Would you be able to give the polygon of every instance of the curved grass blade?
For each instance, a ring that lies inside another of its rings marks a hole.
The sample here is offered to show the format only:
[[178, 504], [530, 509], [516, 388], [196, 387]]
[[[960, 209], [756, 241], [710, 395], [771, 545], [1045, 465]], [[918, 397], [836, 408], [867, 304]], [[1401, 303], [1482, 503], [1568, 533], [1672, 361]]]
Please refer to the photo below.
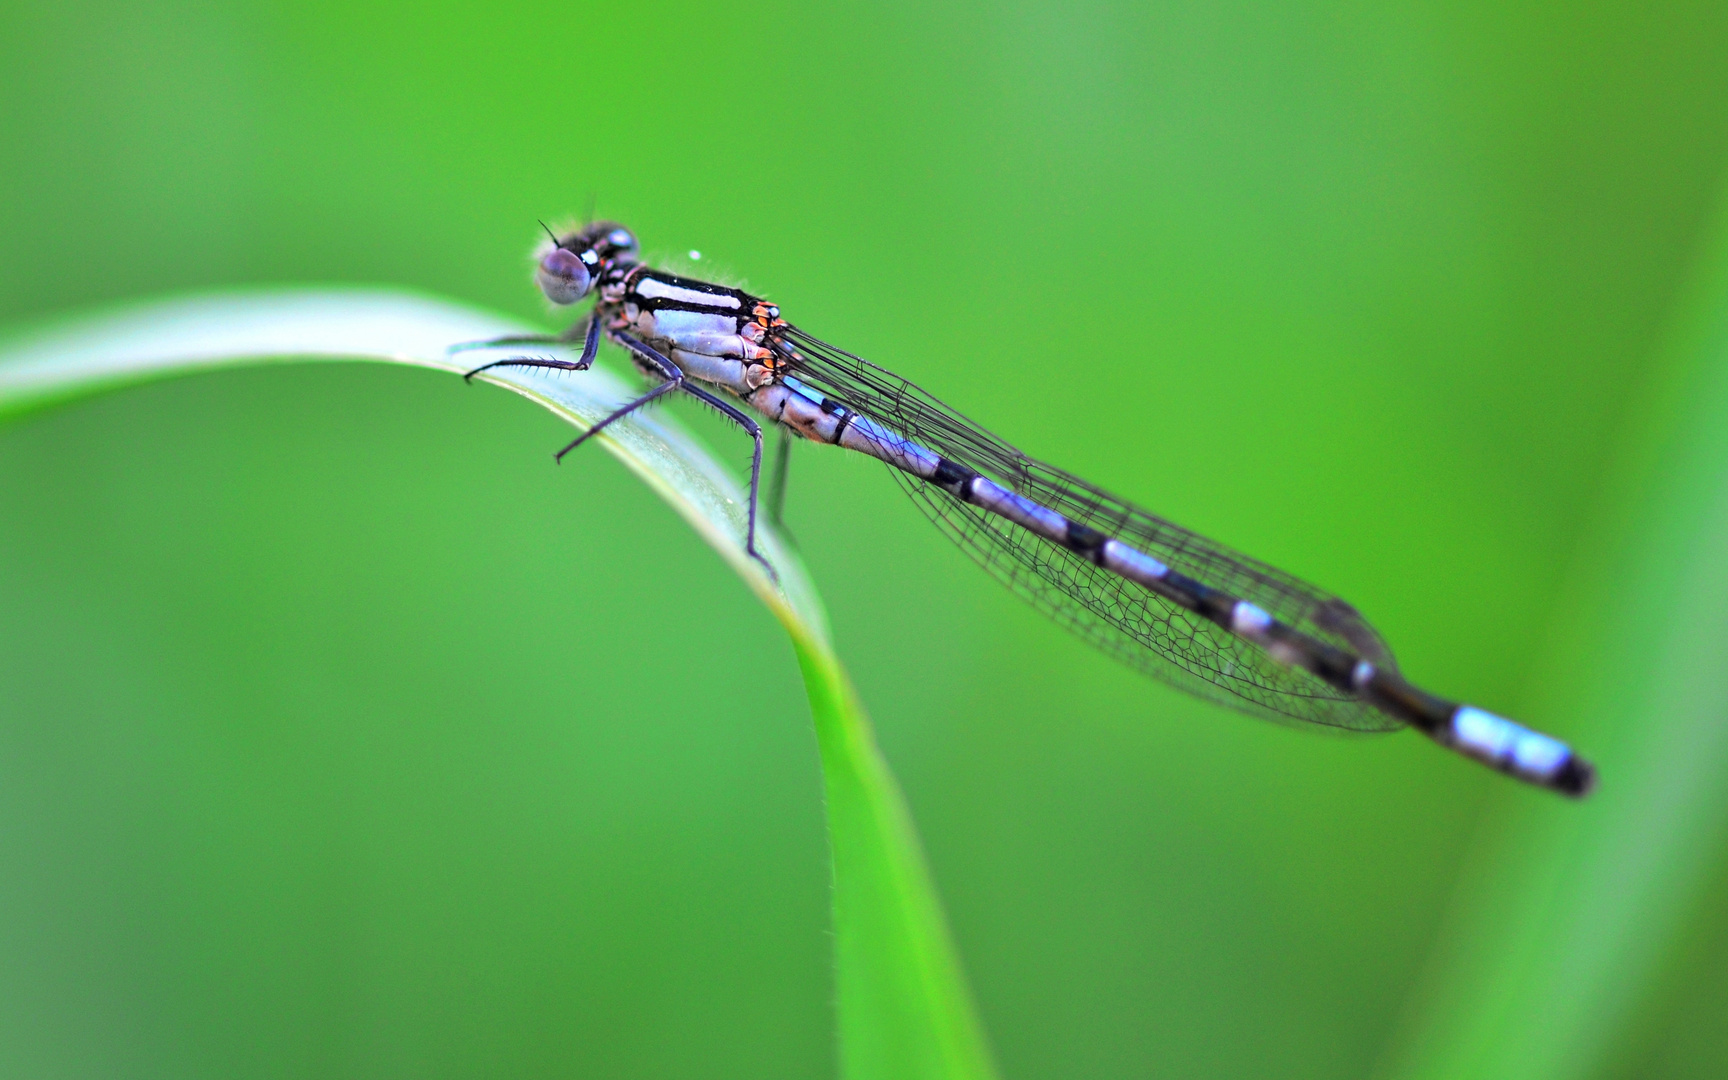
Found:
[[[790, 634], [807, 684], [822, 762], [833, 864], [840, 1053], [843, 1075], [850, 1079], [986, 1080], [995, 1074], [904, 799], [876, 745], [871, 725], [831, 645], [821, 602], [797, 558], [762, 525], [757, 540], [780, 576], [773, 582], [743, 550], [746, 508], [743, 495], [730, 473], [664, 414], [635, 416], [605, 431], [598, 440], [678, 511], [766, 603]], [[524, 327], [494, 315], [423, 296], [384, 290], [277, 290], [218, 294], [140, 304], [65, 320], [0, 342], [0, 418], [136, 383], [241, 365], [303, 360], [396, 362], [458, 373], [481, 364], [477, 352], [448, 356], [448, 345], [524, 332]], [[579, 427], [586, 427], [634, 395], [624, 383], [598, 368], [566, 379], [517, 368], [495, 370], [479, 377], [539, 403]]]

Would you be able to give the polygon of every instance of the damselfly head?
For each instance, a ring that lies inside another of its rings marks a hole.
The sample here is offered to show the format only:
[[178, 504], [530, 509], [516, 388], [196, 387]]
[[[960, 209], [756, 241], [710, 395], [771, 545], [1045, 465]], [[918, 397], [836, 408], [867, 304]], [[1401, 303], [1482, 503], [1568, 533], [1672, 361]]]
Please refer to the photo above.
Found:
[[556, 304], [565, 305], [574, 303], [586, 296], [603, 270], [616, 258], [634, 256], [636, 249], [635, 237], [628, 230], [614, 223], [600, 222], [560, 235], [543, 225], [551, 244], [543, 244], [538, 254], [537, 282], [547, 298]]

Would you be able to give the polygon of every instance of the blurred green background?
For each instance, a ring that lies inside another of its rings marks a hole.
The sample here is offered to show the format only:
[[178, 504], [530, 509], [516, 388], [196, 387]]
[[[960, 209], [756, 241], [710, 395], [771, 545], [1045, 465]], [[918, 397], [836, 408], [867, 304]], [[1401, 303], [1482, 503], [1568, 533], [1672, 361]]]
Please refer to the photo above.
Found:
[[[1191, 702], [1092, 652], [1002, 591], [926, 524], [877, 464], [801, 447], [788, 518], [830, 606], [837, 640], [909, 795], [1005, 1077], [1397, 1075], [1444, 983], [1470, 897], [1532, 888], [1482, 847], [1493, 835], [1586, 836], [1616, 814], [1614, 745], [1539, 688], [1590, 540], [1630, 511], [1610, 479], [1648, 428], [1728, 167], [1728, 7], [1699, 0], [1644, 5], [1243, 3], [854, 5], [0, 4], [0, 319], [14, 326], [97, 302], [246, 283], [402, 283], [544, 321], [526, 258], [541, 219], [598, 212], [630, 224], [658, 260], [701, 249], [704, 269], [767, 294], [801, 325], [913, 378], [1026, 449], [1347, 596], [1380, 626], [1420, 683], [1538, 723], [1603, 755], [1604, 795], [1579, 807], [1504, 782], [1409, 735], [1349, 741], [1276, 728]], [[602, 452], [550, 466], [567, 429], [521, 399], [426, 371], [317, 366], [232, 372], [144, 387], [33, 415], [0, 428], [0, 1074], [19, 1077], [318, 1076], [823, 1077], [834, 1073], [826, 857], [813, 739], [792, 652], [774, 621], [687, 527]], [[1728, 878], [1718, 808], [1705, 807], [1642, 944], [1649, 957], [1588, 1053], [1554, 1075], [1722, 1076], [1728, 1048]], [[672, 406], [743, 471], [748, 445], [696, 410]], [[1514, 989], [1499, 1003], [1512, 1022], [1543, 1007]]]

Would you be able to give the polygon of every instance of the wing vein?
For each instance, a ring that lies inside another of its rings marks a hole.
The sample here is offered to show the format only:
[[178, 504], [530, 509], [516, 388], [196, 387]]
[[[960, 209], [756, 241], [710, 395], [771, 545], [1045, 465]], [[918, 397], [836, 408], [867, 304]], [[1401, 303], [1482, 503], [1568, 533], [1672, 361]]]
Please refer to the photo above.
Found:
[[[916, 477], [891, 469], [903, 488], [940, 529], [992, 575], [1080, 637], [1146, 673], [1196, 695], [1260, 717], [1359, 731], [1391, 730], [1403, 725], [1358, 697], [1332, 687], [1305, 670], [1281, 664], [1257, 646], [1146, 589]], [[1390, 652], [1375, 631], [1344, 601], [1287, 573], [1200, 536], [1021, 451], [985, 431], [908, 380], [790, 326], [793, 374], [831, 399], [962, 466], [984, 474], [1020, 494], [1164, 562], [1177, 572], [1255, 604], [1294, 629], [1382, 665], [1392, 665]]]

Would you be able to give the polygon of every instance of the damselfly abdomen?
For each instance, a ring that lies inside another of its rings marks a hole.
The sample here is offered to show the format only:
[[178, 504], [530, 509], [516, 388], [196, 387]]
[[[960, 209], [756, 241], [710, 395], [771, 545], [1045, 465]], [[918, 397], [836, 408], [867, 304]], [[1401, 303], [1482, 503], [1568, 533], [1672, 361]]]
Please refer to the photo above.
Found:
[[635, 237], [616, 223], [597, 223], [552, 238], [540, 254], [537, 279], [546, 297], [561, 305], [596, 296], [590, 315], [562, 336], [503, 339], [483, 344], [582, 343], [578, 361], [517, 356], [480, 367], [520, 366], [583, 370], [592, 364], [602, 334], [623, 348], [655, 385], [558, 452], [560, 458], [588, 437], [667, 393], [689, 393], [721, 411], [754, 438], [746, 548], [754, 558], [764, 432], [745, 408], [795, 436], [863, 453], [884, 461], [932, 520], [999, 579], [1084, 638], [1146, 672], [1210, 700], [1263, 717], [1358, 731], [1386, 731], [1412, 725], [1435, 741], [1524, 781], [1577, 797], [1594, 787], [1595, 769], [1562, 743], [1499, 716], [1429, 694], [1403, 679], [1386, 644], [1349, 604], [1288, 574], [1192, 533], [1008, 445], [906, 380], [788, 324], [776, 306], [743, 290], [666, 273], [639, 261]]

